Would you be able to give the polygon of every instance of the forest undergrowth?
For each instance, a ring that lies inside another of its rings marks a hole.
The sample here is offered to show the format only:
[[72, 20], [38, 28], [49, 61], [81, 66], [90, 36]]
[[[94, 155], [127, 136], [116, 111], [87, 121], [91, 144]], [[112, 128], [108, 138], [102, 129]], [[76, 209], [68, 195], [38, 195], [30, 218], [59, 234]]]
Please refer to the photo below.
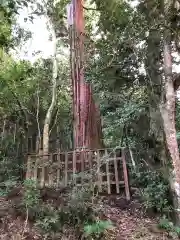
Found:
[[45, 187], [40, 189], [36, 186], [35, 182], [31, 180], [26, 180], [23, 185], [16, 186], [0, 199], [0, 239], [9, 240], [35, 239], [40, 240], [47, 239], [75, 240], [79, 239], [83, 240], [87, 239], [91, 240], [96, 239], [132, 240], [137, 239], [145, 240], [172, 239], [178, 239], [178, 230], [165, 218], [163, 219], [152, 211], [148, 212], [139, 196], [139, 191], [135, 191], [132, 195], [131, 201], [127, 201], [122, 191], [120, 195], [101, 195], [96, 192], [93, 193], [93, 189], [88, 187], [83, 187], [80, 189], [75, 186], [70, 186], [66, 188], [53, 189]]
[[[130, 173], [130, 185], [136, 187], [131, 187], [131, 200], [127, 201], [124, 195], [124, 188], [119, 195], [115, 194], [110, 195], [100, 194], [97, 187], [94, 183], [96, 178], [96, 166], [90, 171], [76, 174], [76, 178], [83, 178], [85, 184], [78, 188], [70, 179], [67, 187], [52, 188], [46, 187], [42, 188], [38, 188], [36, 182], [30, 179], [23, 181], [17, 181], [17, 174], [7, 176], [3, 171], [2, 174], [3, 178], [1, 183], [0, 192], [1, 196], [0, 201], [0, 239], [14, 240], [33, 239], [41, 240], [45, 239], [78, 240], [76, 239], [86, 240], [111, 239], [124, 240], [139, 239], [143, 240], [174, 239], [178, 239], [180, 229], [172, 224], [169, 216], [172, 210], [171, 202], [169, 202], [169, 185], [162, 175], [156, 171], [150, 170], [142, 164], [138, 164], [135, 172], [129, 165]], [[5, 164], [3, 169], [6, 169]]]

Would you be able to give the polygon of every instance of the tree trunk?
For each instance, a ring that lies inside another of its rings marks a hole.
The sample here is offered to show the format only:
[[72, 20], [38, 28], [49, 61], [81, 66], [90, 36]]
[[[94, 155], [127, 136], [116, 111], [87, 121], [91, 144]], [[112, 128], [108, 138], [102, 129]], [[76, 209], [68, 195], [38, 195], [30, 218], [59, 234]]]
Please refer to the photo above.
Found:
[[164, 12], [165, 26], [166, 26], [164, 30], [164, 50], [163, 48], [164, 56], [164, 73], [165, 79], [164, 90], [165, 98], [164, 102], [161, 107], [161, 112], [164, 124], [164, 128], [167, 145], [172, 161], [173, 169], [172, 173], [171, 186], [174, 196], [174, 201], [176, 216], [177, 223], [180, 224], [180, 162], [178, 145], [176, 137], [175, 116], [175, 93], [173, 81], [172, 66], [171, 43], [171, 32], [168, 27], [169, 25], [168, 18], [169, 20], [169, 13], [171, 9], [171, 5], [167, 1], [167, 4], [165, 0], [164, 5]]
[[[149, 134], [150, 139], [154, 140], [154, 153], [160, 161], [161, 164], [165, 165], [167, 161], [165, 141], [163, 122], [161, 115], [160, 108], [161, 101], [162, 83], [162, 78], [159, 70], [160, 68], [161, 51], [160, 47], [161, 41], [161, 34], [158, 29], [150, 29], [149, 34], [147, 41], [147, 50], [146, 65], [147, 81], [147, 85], [149, 101], [149, 114], [150, 120], [149, 131], [148, 136]], [[151, 20], [152, 19], [147, 16], [147, 20]]]
[[58, 71], [57, 54], [57, 41], [55, 31], [53, 27], [53, 23], [49, 20], [49, 25], [51, 30], [53, 45], [54, 49], [53, 56], [52, 62], [53, 60], [53, 65], [52, 82], [52, 96], [51, 103], [48, 110], [47, 111], [44, 123], [43, 136], [43, 155], [46, 157], [49, 152], [49, 135], [50, 125], [52, 117], [52, 114], [56, 103], [57, 87], [57, 79]]

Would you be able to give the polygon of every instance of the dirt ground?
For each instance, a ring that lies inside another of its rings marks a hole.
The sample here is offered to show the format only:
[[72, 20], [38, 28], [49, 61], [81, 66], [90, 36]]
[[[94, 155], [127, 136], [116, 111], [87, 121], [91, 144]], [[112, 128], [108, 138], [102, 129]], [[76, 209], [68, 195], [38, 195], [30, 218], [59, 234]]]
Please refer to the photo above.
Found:
[[110, 220], [114, 223], [115, 228], [112, 230], [110, 230], [114, 235], [112, 239], [121, 240], [137, 240], [135, 239], [144, 240], [161, 240], [174, 239], [178, 239], [177, 237], [165, 231], [158, 228], [158, 216], [148, 217], [138, 200], [135, 200], [128, 202], [124, 199], [116, 197], [104, 200], [104, 210], [106, 218]]
[[[105, 239], [112, 240], [156, 240], [179, 239], [175, 236], [171, 235], [168, 233], [157, 228], [158, 217], [147, 217], [144, 213], [141, 204], [136, 200], [131, 201], [127, 202], [124, 198], [115, 196], [111, 197], [104, 197], [101, 206], [104, 210], [104, 214], [103, 218], [108, 219], [112, 221], [114, 226], [112, 229], [106, 231]], [[0, 239], [5, 240], [43, 240], [47, 239], [46, 236], [42, 236], [39, 231], [31, 224], [23, 219], [19, 216], [14, 215], [14, 213], [10, 208], [9, 201], [1, 197], [0, 202]], [[57, 239], [66, 240], [70, 239], [77, 240], [71, 236], [61, 236], [57, 234], [50, 239]], [[6, 216], [1, 216], [2, 209], [7, 213]]]

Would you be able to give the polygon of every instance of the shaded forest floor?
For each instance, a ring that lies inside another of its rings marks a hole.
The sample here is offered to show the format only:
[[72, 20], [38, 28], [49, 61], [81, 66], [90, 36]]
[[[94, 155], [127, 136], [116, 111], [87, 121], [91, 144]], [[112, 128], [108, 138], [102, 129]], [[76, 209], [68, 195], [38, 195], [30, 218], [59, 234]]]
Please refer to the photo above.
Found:
[[172, 236], [170, 236], [169, 233], [165, 232], [165, 231], [158, 228], [158, 218], [156, 217], [148, 217], [144, 212], [141, 203], [140, 204], [138, 200], [131, 201], [129, 204], [125, 204], [125, 199], [124, 201], [124, 205], [122, 199], [119, 199], [115, 198], [111, 203], [105, 204], [105, 214], [107, 218], [108, 219], [109, 219], [114, 223], [115, 227], [114, 232], [116, 232], [116, 238], [112, 238], [114, 239], [121, 240], [133, 240], [137, 239], [142, 240], [156, 240], [163, 239], [161, 240], [172, 239], [179, 239]]
[[[102, 207], [104, 213], [102, 217], [112, 221], [114, 226], [112, 229], [107, 230], [103, 239], [113, 240], [133, 240], [137, 239], [142, 240], [156, 240], [163, 239], [161, 240], [172, 239], [179, 239], [163, 230], [158, 229], [157, 225], [158, 221], [158, 217], [149, 217], [145, 215], [142, 206], [138, 200], [132, 200], [131, 202], [127, 202], [124, 198], [115, 196], [110, 197], [102, 197]], [[67, 234], [63, 235], [56, 233], [51, 237], [46, 238], [46, 236], [41, 234], [40, 230], [34, 226], [33, 222], [26, 221], [25, 216], [25, 212], [23, 216], [17, 213], [15, 208], [12, 204], [13, 201], [5, 198], [0, 198], [0, 239], [7, 240], [21, 240], [25, 239], [28, 240], [57, 239], [66, 240], [70, 239], [75, 240], [79, 240], [73, 236], [73, 230], [68, 229]], [[16, 196], [16, 202], [18, 199]]]

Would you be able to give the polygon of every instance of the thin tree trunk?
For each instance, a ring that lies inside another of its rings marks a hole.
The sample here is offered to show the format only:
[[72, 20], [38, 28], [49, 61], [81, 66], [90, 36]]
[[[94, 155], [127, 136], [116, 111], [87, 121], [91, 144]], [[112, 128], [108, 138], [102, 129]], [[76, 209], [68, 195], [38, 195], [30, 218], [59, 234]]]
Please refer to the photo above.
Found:
[[160, 159], [161, 164], [165, 165], [167, 161], [165, 141], [164, 130], [163, 123], [160, 110], [162, 86], [162, 78], [159, 72], [160, 67], [161, 49], [160, 50], [161, 42], [161, 33], [156, 29], [150, 29], [149, 34], [147, 41], [147, 48], [146, 67], [147, 79], [147, 83], [149, 102], [149, 113], [150, 119], [149, 124], [149, 130], [148, 137], [149, 137], [153, 140], [154, 138], [156, 144], [154, 144], [154, 152], [158, 157], [159, 161]]
[[57, 60], [57, 41], [55, 31], [53, 27], [53, 23], [49, 20], [49, 24], [51, 31], [54, 50], [53, 55], [53, 65], [52, 82], [52, 96], [51, 103], [48, 110], [47, 111], [44, 123], [43, 136], [43, 154], [46, 155], [49, 153], [49, 132], [52, 115], [54, 108], [56, 104], [57, 86], [58, 65]]
[[40, 102], [39, 94], [40, 92], [39, 85], [39, 81], [38, 84], [37, 88], [38, 88], [36, 93], [37, 95], [37, 103], [36, 118], [38, 132], [38, 136], [36, 140], [36, 145], [37, 143], [36, 147], [36, 151], [38, 154], [41, 147], [41, 134], [40, 125], [39, 118]]
[[[165, 102], [162, 106], [161, 108], [161, 112], [164, 124], [164, 128], [167, 145], [172, 161], [173, 168], [171, 186], [174, 196], [174, 202], [176, 214], [176, 219], [179, 225], [180, 221], [180, 161], [178, 145], [176, 137], [175, 116], [175, 92], [173, 82], [172, 66], [171, 45], [171, 32], [169, 28], [165, 28], [164, 33], [164, 65], [165, 85], [164, 89], [165, 97]], [[169, 13], [171, 9], [168, 1], [167, 6], [165, 0], [164, 10], [166, 23], [165, 26], [169, 26], [167, 21]]]
[[1, 134], [1, 138], [3, 141], [5, 137], [6, 123], [7, 120], [6, 119], [6, 117], [5, 117], [3, 125], [3, 129]]

